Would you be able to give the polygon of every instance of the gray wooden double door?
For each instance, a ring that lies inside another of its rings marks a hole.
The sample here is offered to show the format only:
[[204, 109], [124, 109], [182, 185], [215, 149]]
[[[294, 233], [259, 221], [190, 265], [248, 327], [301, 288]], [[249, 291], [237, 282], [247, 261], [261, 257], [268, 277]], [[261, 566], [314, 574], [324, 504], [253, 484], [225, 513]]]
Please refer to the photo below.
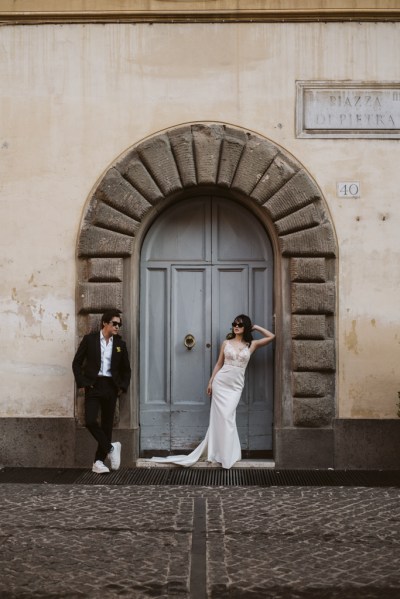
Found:
[[[236, 202], [224, 198], [207, 196], [187, 199], [164, 211], [148, 232], [143, 244], [141, 258], [140, 345], [140, 439], [142, 455], [183, 451], [195, 447], [204, 436], [208, 425], [210, 400], [205, 392], [221, 344], [230, 330], [233, 318], [240, 313], [249, 314], [255, 323], [272, 328], [273, 308], [273, 257], [271, 245], [265, 230], [253, 214]], [[269, 346], [254, 353], [247, 371], [247, 382], [237, 410], [237, 422], [242, 449], [250, 451], [270, 450], [272, 446], [273, 349]], [[195, 341], [191, 350], [186, 347], [185, 338], [189, 345]]]

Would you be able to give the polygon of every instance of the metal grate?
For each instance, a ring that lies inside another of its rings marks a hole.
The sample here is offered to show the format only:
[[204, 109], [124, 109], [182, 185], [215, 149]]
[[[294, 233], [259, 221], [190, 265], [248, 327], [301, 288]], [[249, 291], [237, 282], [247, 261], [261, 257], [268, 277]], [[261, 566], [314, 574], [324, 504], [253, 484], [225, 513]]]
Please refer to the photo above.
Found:
[[392, 471], [369, 471], [300, 470], [258, 469], [197, 469], [175, 468], [171, 469], [159, 468], [126, 468], [103, 475], [95, 474], [88, 470], [76, 469], [7, 468], [0, 470], [0, 483], [37, 484], [112, 485], [161, 486], [236, 486], [240, 487], [255, 486], [265, 487], [274, 486], [351, 486], [378, 487], [400, 487], [400, 470]]

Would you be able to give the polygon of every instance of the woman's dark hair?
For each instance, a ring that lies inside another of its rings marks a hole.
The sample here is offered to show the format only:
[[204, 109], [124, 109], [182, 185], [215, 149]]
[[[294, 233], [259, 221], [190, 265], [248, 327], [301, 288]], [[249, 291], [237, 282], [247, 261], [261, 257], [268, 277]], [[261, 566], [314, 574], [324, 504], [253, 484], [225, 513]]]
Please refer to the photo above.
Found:
[[113, 310], [109, 310], [105, 312], [102, 316], [101, 322], [101, 326], [102, 328], [104, 324], [109, 324], [107, 323], [111, 322], [114, 317], [118, 317], [121, 318], [121, 312], [117, 309]]
[[[242, 314], [235, 317], [233, 322], [243, 322], [244, 326], [243, 340], [250, 346], [251, 342], [253, 341], [252, 330], [252, 323], [250, 317], [244, 314]], [[231, 339], [235, 336], [232, 328], [232, 332], [226, 337]]]

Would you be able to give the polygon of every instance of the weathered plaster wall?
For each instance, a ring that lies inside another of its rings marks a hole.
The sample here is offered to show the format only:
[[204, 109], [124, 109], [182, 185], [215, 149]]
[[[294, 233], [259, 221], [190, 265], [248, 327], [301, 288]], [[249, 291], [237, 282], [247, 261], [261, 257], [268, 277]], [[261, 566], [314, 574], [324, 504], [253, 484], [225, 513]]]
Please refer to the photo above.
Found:
[[[162, 129], [192, 121], [221, 121], [253, 130], [281, 145], [301, 161], [320, 186], [330, 208], [339, 243], [339, 342], [338, 346], [339, 416], [345, 418], [388, 418], [396, 416], [399, 352], [398, 290], [400, 282], [400, 251], [398, 193], [399, 141], [376, 140], [332, 140], [294, 139], [295, 81], [305, 79], [343, 79], [387, 81], [400, 79], [400, 24], [314, 23], [307, 24], [75, 25], [0, 27], [0, 128], [2, 253], [0, 258], [1, 328], [7, 343], [0, 348], [0, 368], [5, 381], [0, 400], [0, 416], [73, 416], [73, 382], [70, 366], [75, 347], [75, 244], [89, 191], [114, 159], [137, 141]], [[361, 181], [362, 197], [356, 201], [336, 199], [336, 181], [349, 179]]]

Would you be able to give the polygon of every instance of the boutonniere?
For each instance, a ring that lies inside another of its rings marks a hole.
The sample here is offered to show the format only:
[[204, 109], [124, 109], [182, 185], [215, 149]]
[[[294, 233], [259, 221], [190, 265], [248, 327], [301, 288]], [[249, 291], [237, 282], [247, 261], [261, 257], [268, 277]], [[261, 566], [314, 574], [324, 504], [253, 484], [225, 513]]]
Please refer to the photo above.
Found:
[[119, 354], [122, 350], [120, 346], [117, 346], [116, 349], [116, 350]]

